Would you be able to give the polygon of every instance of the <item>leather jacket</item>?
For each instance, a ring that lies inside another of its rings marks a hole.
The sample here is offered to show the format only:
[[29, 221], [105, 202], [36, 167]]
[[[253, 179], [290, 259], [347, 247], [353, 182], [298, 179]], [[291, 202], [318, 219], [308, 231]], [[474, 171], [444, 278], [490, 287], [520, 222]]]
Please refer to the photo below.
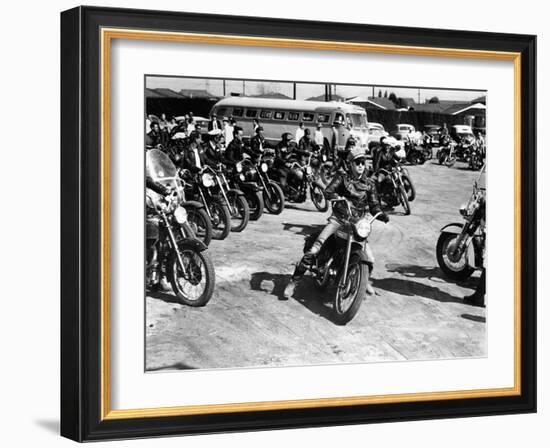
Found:
[[[373, 216], [381, 211], [380, 204], [375, 184], [373, 180], [369, 178], [365, 172], [359, 178], [355, 178], [350, 174], [337, 174], [326, 188], [327, 199], [335, 199], [340, 196], [347, 199], [358, 209], [362, 211], [361, 215], [370, 212]], [[333, 207], [333, 213], [338, 218], [345, 218], [347, 215], [347, 209], [345, 205], [341, 203], [335, 203]], [[383, 213], [377, 219], [386, 222], [389, 218]]]

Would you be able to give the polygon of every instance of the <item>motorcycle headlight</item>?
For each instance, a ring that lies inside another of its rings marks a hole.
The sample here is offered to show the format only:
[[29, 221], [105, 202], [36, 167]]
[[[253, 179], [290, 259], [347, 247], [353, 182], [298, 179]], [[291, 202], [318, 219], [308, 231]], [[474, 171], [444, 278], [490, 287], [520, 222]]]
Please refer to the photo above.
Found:
[[469, 204], [465, 203], [460, 206], [459, 211], [462, 216], [466, 216], [468, 213], [468, 205]]
[[240, 174], [239, 177], [239, 178], [241, 181], [245, 181], [245, 176], [244, 174]]
[[266, 171], [267, 173], [268, 167], [266, 163], [262, 163], [261, 166], [261, 171], [265, 173]]
[[309, 166], [306, 167], [306, 172], [308, 175], [312, 174], [312, 168]]
[[204, 173], [202, 176], [202, 182], [205, 188], [206, 187], [212, 187], [214, 184], [214, 179], [212, 175], [208, 173]]
[[236, 170], [238, 173], [242, 172], [243, 168], [242, 167], [242, 162], [241, 164], [240, 162], [236, 164]]
[[371, 225], [367, 219], [361, 219], [355, 223], [355, 230], [358, 236], [362, 238], [367, 238], [371, 231]]
[[323, 163], [324, 162], [328, 161], [327, 160], [327, 157], [324, 153], [322, 156]]
[[187, 212], [184, 207], [179, 206], [175, 209], [174, 213], [174, 217], [176, 221], [180, 224], [184, 224], [187, 220]]

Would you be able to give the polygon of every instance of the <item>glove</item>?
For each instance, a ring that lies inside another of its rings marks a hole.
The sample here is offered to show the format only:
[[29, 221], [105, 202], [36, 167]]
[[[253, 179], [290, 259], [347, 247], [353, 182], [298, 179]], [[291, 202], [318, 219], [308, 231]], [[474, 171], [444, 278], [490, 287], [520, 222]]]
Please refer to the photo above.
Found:
[[389, 216], [387, 214], [383, 213], [380, 215], [379, 215], [377, 219], [385, 223], [388, 223], [389, 221]]

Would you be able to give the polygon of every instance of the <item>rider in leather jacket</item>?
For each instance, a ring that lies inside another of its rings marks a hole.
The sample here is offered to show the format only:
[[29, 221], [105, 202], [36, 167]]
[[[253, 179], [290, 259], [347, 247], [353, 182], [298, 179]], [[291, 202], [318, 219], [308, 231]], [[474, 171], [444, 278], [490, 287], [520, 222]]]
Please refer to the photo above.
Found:
[[[350, 170], [345, 173], [340, 173], [336, 175], [326, 189], [328, 199], [334, 199], [341, 197], [348, 199], [357, 209], [362, 209], [364, 213], [369, 212], [373, 215], [381, 213], [377, 219], [385, 223], [389, 222], [389, 217], [381, 211], [375, 184], [367, 175], [366, 168], [366, 154], [362, 148], [354, 148], [349, 155]], [[297, 282], [303, 275], [311, 264], [325, 241], [343, 225], [342, 220], [345, 216], [345, 207], [341, 204], [336, 204], [326, 226], [319, 235], [309, 251], [307, 251], [297, 265], [291, 279], [284, 292], [284, 297], [288, 299], [292, 296]], [[366, 243], [365, 250], [369, 260], [372, 264], [374, 260], [370, 247]], [[370, 294], [375, 293], [369, 284], [366, 291]]]

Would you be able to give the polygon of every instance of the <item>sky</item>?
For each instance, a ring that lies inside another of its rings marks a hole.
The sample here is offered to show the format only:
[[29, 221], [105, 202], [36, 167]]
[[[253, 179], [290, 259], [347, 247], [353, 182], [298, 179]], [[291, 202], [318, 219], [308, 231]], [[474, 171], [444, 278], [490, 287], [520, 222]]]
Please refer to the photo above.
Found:
[[[392, 91], [399, 97], [413, 98], [417, 102], [423, 103], [436, 95], [440, 100], [451, 100], [468, 102], [486, 93], [480, 90], [475, 91], [451, 89], [432, 89], [414, 86], [410, 87], [398, 86], [378, 86], [366, 85], [362, 86], [336, 85], [335, 90], [337, 94], [347, 98], [355, 96], [374, 96], [378, 96], [378, 92], [388, 91], [388, 96]], [[216, 96], [223, 96], [223, 80], [216, 79], [175, 77], [146, 77], [146, 88], [169, 88], [177, 92], [183, 89], [204, 89]], [[225, 85], [225, 95], [236, 93], [243, 94], [243, 87], [245, 95], [255, 95], [270, 92], [279, 92], [292, 98], [293, 90], [292, 83], [284, 82], [256, 81], [226, 80]], [[297, 99], [305, 99], [310, 97], [324, 94], [324, 84], [307, 84], [299, 83], [296, 88], [297, 94]]]

